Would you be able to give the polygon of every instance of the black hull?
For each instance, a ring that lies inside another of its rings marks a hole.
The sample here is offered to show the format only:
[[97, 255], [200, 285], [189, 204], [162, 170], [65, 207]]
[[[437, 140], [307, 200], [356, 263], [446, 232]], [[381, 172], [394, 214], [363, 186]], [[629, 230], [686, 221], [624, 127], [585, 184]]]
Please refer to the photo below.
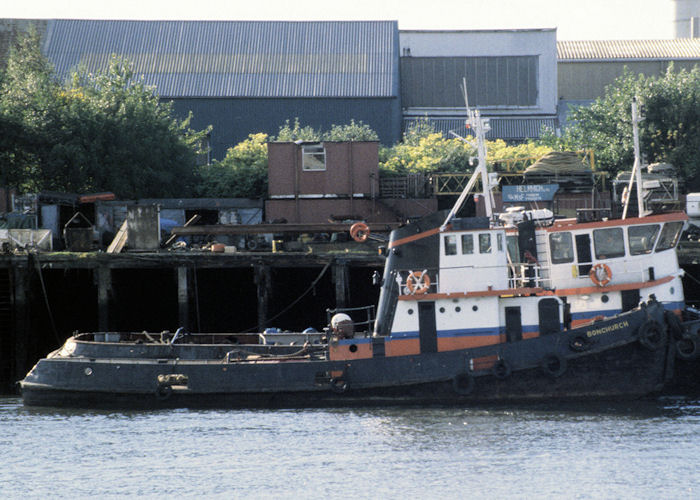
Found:
[[23, 383], [22, 393], [26, 406], [150, 409], [186, 407], [191, 408], [270, 408], [339, 407], [406, 405], [466, 405], [484, 403], [524, 402], [621, 399], [635, 399], [658, 393], [667, 381], [672, 364], [673, 351], [667, 346], [651, 351], [635, 341], [619, 347], [566, 360], [566, 366], [562, 373], [553, 373], [540, 367], [514, 371], [504, 377], [502, 373], [497, 376], [490, 372], [423, 383], [378, 387], [353, 388], [350, 379], [344, 392], [329, 386], [302, 391], [216, 392], [199, 393], [187, 390], [172, 389], [166, 393], [151, 391], [145, 393], [104, 390], [69, 390], [29, 383]]

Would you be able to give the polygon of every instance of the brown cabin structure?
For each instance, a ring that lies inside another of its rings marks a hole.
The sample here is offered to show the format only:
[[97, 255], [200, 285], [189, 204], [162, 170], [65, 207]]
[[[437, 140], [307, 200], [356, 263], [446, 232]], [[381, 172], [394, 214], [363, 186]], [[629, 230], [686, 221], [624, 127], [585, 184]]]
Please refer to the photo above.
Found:
[[313, 223], [349, 220], [364, 220], [370, 222], [399, 222], [431, 213], [437, 209], [437, 199], [425, 197], [417, 198], [406, 195], [389, 197], [383, 196], [379, 177], [378, 162], [379, 143], [373, 141], [313, 142], [273, 142], [268, 145], [268, 173], [269, 195], [265, 208], [267, 222], [286, 220], [291, 223]]

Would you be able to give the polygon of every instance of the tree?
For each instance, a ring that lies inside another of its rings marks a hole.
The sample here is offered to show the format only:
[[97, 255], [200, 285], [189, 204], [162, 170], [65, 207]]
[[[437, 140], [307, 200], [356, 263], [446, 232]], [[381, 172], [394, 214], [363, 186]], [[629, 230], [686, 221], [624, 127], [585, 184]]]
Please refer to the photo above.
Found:
[[10, 54], [6, 71], [0, 87], [0, 127], [9, 128], [17, 132], [3, 137], [3, 159], [9, 159], [11, 173], [6, 172], [3, 162], [3, 181], [23, 191], [56, 190], [74, 192], [111, 191], [123, 198], [180, 196], [190, 195], [195, 182], [196, 158], [199, 145], [207, 130], [196, 132], [189, 128], [189, 119], [181, 120], [172, 117], [172, 105], [160, 103], [154, 88], [149, 87], [134, 75], [132, 67], [126, 60], [113, 57], [105, 73], [94, 75], [81, 69], [74, 71], [66, 84], [59, 83], [52, 68], [40, 51], [38, 34], [32, 33], [19, 39], [17, 46]]
[[360, 121], [356, 123], [352, 118], [350, 124], [340, 125], [333, 124], [330, 131], [323, 135], [323, 140], [328, 141], [378, 141], [379, 139], [378, 134], [368, 125]]
[[664, 75], [647, 77], [626, 72], [607, 88], [605, 95], [595, 100], [591, 106], [576, 107], [571, 114], [572, 125], [566, 128], [561, 138], [557, 138], [550, 134], [542, 142], [560, 149], [592, 149], [601, 168], [613, 173], [630, 169], [633, 163], [633, 152], [631, 114], [632, 99], [637, 96], [644, 107], [646, 118], [640, 124], [640, 147], [649, 162], [668, 162], [675, 165], [691, 189], [700, 189], [700, 94], [700, 69], [674, 71], [672, 65]]
[[317, 142], [321, 140], [322, 136], [321, 132], [316, 130], [310, 126], [301, 127], [298, 117], [294, 119], [294, 125], [290, 125], [290, 121], [286, 120], [284, 125], [280, 126], [278, 136], [270, 138], [272, 142], [292, 142], [296, 141]]
[[205, 197], [230, 197], [263, 198], [267, 196], [267, 164], [267, 135], [263, 133], [249, 134], [248, 139], [227, 150], [226, 158], [221, 161], [200, 168], [200, 181], [197, 187], [197, 195]]

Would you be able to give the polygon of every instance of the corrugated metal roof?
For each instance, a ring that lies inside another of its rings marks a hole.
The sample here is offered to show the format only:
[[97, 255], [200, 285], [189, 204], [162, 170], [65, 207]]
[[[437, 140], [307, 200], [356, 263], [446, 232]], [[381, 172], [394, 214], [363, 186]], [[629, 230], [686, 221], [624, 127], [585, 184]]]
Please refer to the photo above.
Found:
[[612, 60], [677, 60], [700, 59], [700, 38], [687, 39], [653, 40], [627, 40], [589, 41], [557, 41], [558, 62], [589, 60], [595, 61]]
[[124, 56], [134, 64], [135, 73], [144, 75], [147, 84], [156, 86], [162, 97], [392, 97], [398, 95], [398, 27], [396, 21], [290, 22], [242, 21], [123, 21], [77, 20], [51, 20], [48, 26], [44, 50], [61, 75], [66, 75], [80, 64], [93, 72], [104, 70], [112, 54]]

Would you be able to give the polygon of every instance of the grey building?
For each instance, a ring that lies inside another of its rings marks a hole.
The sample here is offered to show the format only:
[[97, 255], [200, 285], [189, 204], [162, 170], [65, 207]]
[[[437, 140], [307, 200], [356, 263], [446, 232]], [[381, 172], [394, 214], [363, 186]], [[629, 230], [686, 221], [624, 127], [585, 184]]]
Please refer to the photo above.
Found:
[[173, 101], [175, 110], [181, 117], [193, 112], [192, 126], [198, 130], [212, 124], [210, 145], [213, 158], [222, 159], [228, 148], [245, 139], [249, 133], [262, 132], [274, 135], [285, 121], [298, 118], [302, 124], [328, 130], [332, 124], [347, 124], [352, 119], [369, 124], [379, 135], [381, 141], [389, 145], [400, 138], [401, 128], [398, 58], [398, 29], [396, 21], [327, 22], [182, 21], [39, 20], [44, 42], [43, 51], [54, 64], [59, 75], [66, 75], [79, 65], [91, 71], [104, 70], [112, 54], [122, 55], [133, 63], [136, 74], [143, 75], [146, 83], [155, 86], [162, 99]]

